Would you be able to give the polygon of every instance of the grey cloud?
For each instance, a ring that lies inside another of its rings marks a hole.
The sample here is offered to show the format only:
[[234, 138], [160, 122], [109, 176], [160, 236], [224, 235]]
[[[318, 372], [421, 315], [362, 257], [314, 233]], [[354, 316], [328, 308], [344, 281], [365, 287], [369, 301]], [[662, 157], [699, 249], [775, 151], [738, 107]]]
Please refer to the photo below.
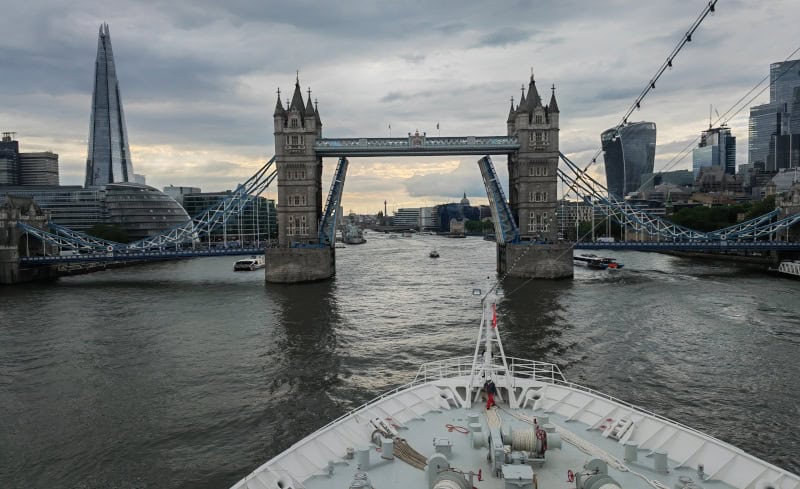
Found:
[[513, 28], [507, 28], [492, 32], [483, 36], [475, 46], [476, 47], [500, 47], [512, 44], [520, 43], [529, 39], [534, 33]]
[[403, 55], [399, 57], [410, 64], [420, 64], [424, 62], [426, 58], [426, 55], [422, 54], [412, 54], [414, 55], [408, 54], [410, 55]]
[[[616, 123], [699, 10], [684, 3], [577, 2], [568, 1], [546, 4], [519, 0], [491, 8], [484, 2], [445, 0], [441, 2], [403, 1], [376, 4], [346, 0], [309, 7], [309, 3], [249, 0], [178, 2], [155, 0], [106, 2], [102, 18], [92, 18], [96, 1], [76, 0], [69, 4], [34, 4], [0, 20], [4, 41], [0, 47], [4, 70], [0, 82], [0, 122], [5, 130], [23, 129], [26, 137], [49, 138], [85, 148], [98, 24], [106, 19], [110, 25], [130, 137], [134, 146], [164, 145], [201, 152], [249, 161], [271, 150], [275, 87], [290, 90], [298, 67], [304, 91], [309, 84], [320, 101], [325, 136], [384, 136], [390, 123], [396, 136], [418, 128], [431, 134], [440, 121], [443, 135], [504, 133], [510, 95], [519, 96], [519, 84], [526, 81], [528, 66], [534, 65], [541, 95], [547, 100], [547, 87], [555, 81], [562, 120], [562, 149], [580, 152], [599, 145], [599, 132]], [[769, 63], [789, 54], [776, 47], [791, 44], [791, 19], [771, 18], [766, 9], [755, 11], [745, 3], [729, 1], [707, 20], [635, 118], [656, 121], [661, 137], [671, 126], [705, 118], [708, 102], [719, 106], [720, 113], [767, 72]], [[64, 175], [82, 173], [85, 156], [64, 156], [61, 161]], [[470, 166], [468, 174], [454, 174], [459, 186], [481, 189], [480, 177]], [[419, 177], [414, 192], [433, 192], [432, 179]], [[193, 176], [200, 181], [230, 186], [230, 178]], [[178, 174], [182, 161], [158, 171], [158, 175]], [[473, 46], [502, 46], [487, 57]], [[773, 5], [773, 11], [791, 10], [794, 5], [787, 1]], [[772, 36], [763, 37], [765, 19], [770, 21]], [[364, 190], [381, 182], [364, 180]], [[146, 166], [148, 162], [134, 159], [134, 166]]]

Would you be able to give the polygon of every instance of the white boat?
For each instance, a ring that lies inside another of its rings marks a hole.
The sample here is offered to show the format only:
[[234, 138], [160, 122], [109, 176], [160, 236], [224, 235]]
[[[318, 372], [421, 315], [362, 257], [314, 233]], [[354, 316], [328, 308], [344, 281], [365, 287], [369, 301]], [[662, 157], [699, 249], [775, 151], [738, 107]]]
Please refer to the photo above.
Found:
[[777, 269], [770, 268], [770, 270], [778, 273], [791, 276], [796, 278], [800, 278], [800, 260], [795, 260], [791, 261], [782, 261]]
[[246, 259], [237, 260], [234, 265], [233, 270], [236, 271], [255, 271], [253, 270], [264, 268], [265, 264], [264, 257], [256, 256], [252, 256]]
[[[422, 364], [414, 380], [383, 395], [308, 435], [234, 485], [234, 489], [409, 489], [546, 489], [555, 488], [596, 489], [644, 488], [653, 489], [800, 489], [800, 477], [697, 430], [608, 395], [567, 381], [555, 364], [505, 356], [500, 338], [494, 302], [486, 301], [473, 355]], [[488, 379], [494, 382], [497, 406], [487, 407], [482, 399]]]

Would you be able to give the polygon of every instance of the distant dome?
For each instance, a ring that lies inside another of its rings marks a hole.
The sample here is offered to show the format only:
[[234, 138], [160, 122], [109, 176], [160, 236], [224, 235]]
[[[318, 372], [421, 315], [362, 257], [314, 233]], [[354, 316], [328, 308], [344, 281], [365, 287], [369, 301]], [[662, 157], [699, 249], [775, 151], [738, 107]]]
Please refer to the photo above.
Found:
[[188, 221], [190, 217], [179, 203], [169, 196], [150, 186], [128, 182], [109, 184], [105, 185], [106, 196], [105, 201], [108, 222], [118, 226], [126, 231], [130, 240], [137, 240], [160, 233], [166, 230]]
[[461, 205], [464, 206], [468, 206], [470, 205], [470, 201], [467, 198], [465, 192], [460, 202]]

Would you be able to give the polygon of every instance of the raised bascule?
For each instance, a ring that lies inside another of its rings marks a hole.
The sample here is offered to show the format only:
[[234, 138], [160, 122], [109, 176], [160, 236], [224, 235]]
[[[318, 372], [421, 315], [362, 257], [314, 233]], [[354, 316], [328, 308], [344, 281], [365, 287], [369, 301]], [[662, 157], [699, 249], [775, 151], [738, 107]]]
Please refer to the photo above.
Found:
[[[484, 157], [479, 164], [486, 184], [495, 222], [501, 222], [512, 229], [507, 233], [498, 233], [497, 271], [524, 277], [549, 278], [570, 277], [573, 273], [570, 245], [557, 242], [556, 214], [559, 153], [559, 110], [553, 86], [549, 103], [544, 104], [531, 74], [526, 96], [523, 84], [521, 101], [515, 106], [512, 98], [505, 136], [432, 137], [416, 132], [404, 138], [358, 138], [336, 139], [322, 137], [322, 124], [317, 104], [312, 103], [310, 90], [305, 101], [297, 78], [291, 100], [284, 109], [279, 90], [274, 115], [275, 157], [278, 186], [278, 232], [280, 248], [266, 250], [266, 281], [288, 283], [325, 279], [335, 275], [335, 249], [332, 238], [324, 230], [336, 222], [348, 157], [495, 155], [508, 155], [509, 197], [507, 204], [490, 159]], [[323, 157], [340, 157], [324, 214], [322, 206], [322, 173]], [[509, 263], [517, 263], [512, 270]]]

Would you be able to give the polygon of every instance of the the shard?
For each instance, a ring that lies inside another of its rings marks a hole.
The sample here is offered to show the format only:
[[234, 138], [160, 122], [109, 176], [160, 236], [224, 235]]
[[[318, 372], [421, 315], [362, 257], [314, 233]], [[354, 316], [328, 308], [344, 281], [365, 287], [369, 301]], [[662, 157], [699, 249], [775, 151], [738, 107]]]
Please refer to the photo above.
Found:
[[103, 186], [107, 184], [133, 181], [133, 170], [130, 155], [129, 144], [122, 103], [115, 67], [108, 25], [103, 23], [100, 28], [99, 34], [91, 112], [85, 187]]

